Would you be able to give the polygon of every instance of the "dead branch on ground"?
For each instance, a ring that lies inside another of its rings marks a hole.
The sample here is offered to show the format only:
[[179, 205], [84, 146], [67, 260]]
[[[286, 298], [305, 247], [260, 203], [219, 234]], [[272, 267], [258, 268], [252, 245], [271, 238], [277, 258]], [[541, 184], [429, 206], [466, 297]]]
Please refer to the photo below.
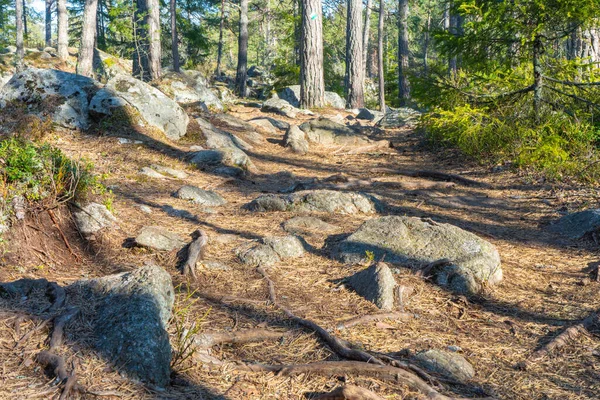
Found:
[[342, 322], [337, 325], [335, 329], [342, 331], [348, 328], [373, 322], [381, 321], [386, 319], [397, 320], [408, 320], [414, 318], [414, 314], [409, 313], [405, 312], [387, 312], [383, 313], [371, 314], [358, 317], [352, 318]]

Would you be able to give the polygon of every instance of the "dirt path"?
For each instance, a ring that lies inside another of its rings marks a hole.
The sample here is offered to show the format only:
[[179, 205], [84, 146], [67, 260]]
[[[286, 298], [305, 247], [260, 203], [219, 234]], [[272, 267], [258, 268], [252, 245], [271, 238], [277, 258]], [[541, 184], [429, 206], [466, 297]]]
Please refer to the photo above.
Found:
[[[596, 398], [600, 388], [597, 339], [586, 337], [523, 372], [514, 366], [563, 327], [597, 309], [598, 283], [589, 281], [589, 268], [599, 260], [591, 242], [568, 246], [546, 232], [545, 226], [560, 215], [559, 211], [598, 206], [598, 196], [592, 191], [536, 182], [534, 175], [490, 170], [463, 162], [459, 156], [450, 153], [436, 154], [424, 147], [420, 134], [405, 129], [380, 134], [394, 143], [392, 149], [352, 155], [342, 148], [318, 148], [303, 157], [281, 147], [283, 132], [264, 135], [265, 141], [248, 152], [259, 172], [242, 181], [199, 171], [177, 158], [193, 142], [150, 147], [146, 143], [120, 145], [113, 136], [60, 135], [53, 142], [70, 154], [90, 159], [112, 189], [120, 229], [87, 246], [80, 265], [49, 264], [44, 268], [10, 265], [1, 272], [0, 281], [37, 276], [67, 284], [84, 276], [98, 276], [131, 268], [148, 260], [156, 261], [171, 272], [178, 287], [176, 319], [188, 325], [195, 321], [204, 331], [261, 328], [294, 330], [294, 335], [279, 341], [217, 348], [212, 355], [222, 360], [283, 364], [337, 359], [315, 336], [291, 323], [267, 304], [267, 285], [255, 269], [239, 263], [233, 250], [247, 241], [270, 235], [285, 235], [281, 224], [293, 216], [290, 212], [251, 214], [240, 207], [261, 194], [282, 191], [298, 181], [340, 174], [353, 178], [378, 180], [367, 190], [382, 199], [389, 214], [420, 216], [456, 225], [483, 237], [499, 247], [505, 280], [478, 299], [466, 300], [401, 270], [397, 282], [415, 288], [405, 310], [418, 315], [416, 319], [365, 325], [339, 332], [340, 337], [364, 348], [387, 352], [459, 346], [463, 355], [475, 366], [476, 378], [468, 385], [449, 388], [461, 397], [481, 397], [486, 394], [508, 399], [569, 399]], [[301, 376], [289, 378], [268, 374], [239, 373], [227, 368], [215, 370], [187, 361], [182, 364], [174, 387], [160, 393], [128, 382], [117, 373], [107, 371], [104, 360], [86, 360], [87, 350], [72, 348], [64, 351], [72, 358], [79, 358], [80, 384], [99, 390], [114, 390], [126, 398], [302, 399], [311, 393], [326, 392], [340, 384], [336, 378]], [[321, 251], [326, 236], [318, 235], [307, 239], [314, 250], [302, 258], [285, 261], [270, 269], [281, 300], [296, 313], [329, 328], [346, 319], [377, 311], [374, 306], [334, 282], [361, 268], [342, 265]], [[176, 254], [158, 254], [125, 245], [145, 225], [161, 225], [186, 238], [200, 227], [212, 238], [203, 258], [228, 264], [229, 270], [201, 270], [198, 282], [187, 284], [175, 268]], [[27, 356], [9, 347], [10, 329], [1, 329], [0, 344], [5, 344], [0, 354], [6, 362], [0, 372], [0, 397], [19, 397], [19, 387], [36, 394], [45, 388], [45, 377], [26, 362]], [[218, 192], [229, 202], [224, 206], [204, 211], [171, 195], [185, 183]], [[459, 175], [482, 183], [478, 187], [456, 183], [452, 186], [410, 190], [439, 181], [407, 176], [406, 171], [432, 170]], [[348, 377], [348, 381], [371, 389], [391, 399], [407, 398], [407, 390], [372, 378]], [[136, 171], [154, 163], [188, 171], [190, 178], [157, 180], [140, 176]], [[351, 232], [370, 216], [354, 215], [314, 214], [339, 228], [339, 234]], [[203, 292], [256, 299], [255, 307], [218, 302], [203, 296]], [[262, 114], [251, 108], [237, 107], [231, 113], [246, 120]], [[28, 350], [44, 342], [42, 333], [28, 344]], [[144, 213], [139, 205], [149, 206], [153, 213]]]

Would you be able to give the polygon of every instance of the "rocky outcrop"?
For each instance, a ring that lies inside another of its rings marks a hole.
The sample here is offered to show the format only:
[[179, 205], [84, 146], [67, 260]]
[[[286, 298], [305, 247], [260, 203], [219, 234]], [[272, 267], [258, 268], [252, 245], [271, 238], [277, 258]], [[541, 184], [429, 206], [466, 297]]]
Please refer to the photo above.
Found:
[[298, 237], [290, 235], [288, 236], [271, 236], [262, 239], [260, 243], [247, 245], [241, 247], [236, 250], [237, 255], [244, 264], [254, 266], [271, 266], [285, 259], [302, 257], [305, 253], [304, 244]]
[[90, 111], [98, 115], [111, 115], [114, 108], [128, 105], [137, 110], [147, 123], [163, 132], [169, 139], [177, 140], [186, 134], [189, 118], [186, 113], [180, 106], [157, 89], [141, 81], [130, 76], [120, 74], [109, 80], [104, 88], [99, 91], [92, 99], [90, 103]]
[[305, 134], [298, 126], [294, 125], [290, 125], [284, 136], [283, 142], [285, 147], [290, 149], [294, 152], [300, 154], [306, 154], [309, 150], [309, 144], [306, 138]]
[[287, 232], [300, 235], [314, 235], [318, 234], [325, 235], [337, 231], [339, 228], [324, 221], [318, 218], [309, 216], [297, 216], [299, 217], [294, 217], [288, 220], [283, 223], [283, 229]]
[[96, 317], [92, 322], [96, 338], [95, 347], [100, 354], [117, 368], [134, 378], [159, 387], [166, 387], [170, 382], [170, 374], [171, 348], [167, 329], [174, 302], [174, 290], [170, 275], [160, 267], [155, 265], [147, 265], [136, 270], [97, 279], [78, 281], [67, 290], [72, 291], [84, 292], [87, 303], [96, 305]]
[[263, 103], [261, 110], [264, 112], [270, 112], [278, 114], [292, 119], [296, 118], [300, 110], [293, 106], [288, 102], [284, 100], [277, 98], [271, 98]]
[[571, 240], [575, 240], [583, 238], [583, 237], [600, 231], [600, 209], [590, 209], [573, 213], [564, 216], [548, 228], [553, 232]]
[[300, 129], [305, 133], [309, 142], [324, 145], [362, 146], [375, 144], [383, 146], [389, 146], [389, 142], [385, 141], [376, 142], [370, 139], [365, 135], [360, 133], [349, 127], [332, 121], [326, 118], [321, 117], [304, 123], [300, 125]]
[[92, 79], [78, 75], [51, 69], [31, 68], [14, 75], [0, 90], [0, 108], [13, 101], [28, 105], [27, 112], [35, 115], [50, 114], [53, 122], [61, 126], [72, 129], [87, 129], [90, 124], [88, 113], [90, 105], [89, 99], [100, 89], [101, 85]]
[[157, 87], [164, 93], [168, 95], [175, 101], [180, 104], [188, 104], [201, 103], [208, 107], [219, 111], [223, 110], [223, 104], [215, 92], [211, 89], [207, 80], [199, 71], [186, 70], [179, 73], [171, 71], [164, 73], [157, 85]]
[[338, 258], [347, 263], [359, 263], [364, 261], [366, 252], [372, 252], [375, 259], [380, 259], [385, 256], [386, 262], [421, 268], [433, 262], [440, 264], [431, 271], [439, 284], [459, 293], [471, 294], [479, 292], [483, 284], [496, 284], [502, 280], [502, 272], [499, 253], [492, 244], [471, 233], [449, 224], [443, 224], [412, 217], [388, 216], [367, 221], [355, 232], [339, 244], [337, 252]]
[[363, 193], [341, 192], [330, 190], [308, 190], [296, 192], [288, 195], [280, 195], [268, 194], [262, 195], [246, 205], [246, 208], [252, 211], [265, 212], [281, 211], [296, 212], [325, 212], [342, 214], [371, 213], [377, 212], [380, 207], [379, 202], [373, 197]]

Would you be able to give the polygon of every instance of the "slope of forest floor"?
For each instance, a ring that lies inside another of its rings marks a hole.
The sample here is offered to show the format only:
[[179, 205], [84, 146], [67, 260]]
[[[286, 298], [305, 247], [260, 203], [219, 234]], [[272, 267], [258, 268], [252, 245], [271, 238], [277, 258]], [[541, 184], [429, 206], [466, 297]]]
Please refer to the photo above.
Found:
[[[13, 256], [5, 254], [0, 283], [25, 277], [44, 278], [64, 285], [85, 277], [95, 277], [131, 269], [151, 259], [169, 271], [177, 288], [175, 319], [189, 327], [195, 320], [202, 331], [235, 330], [260, 327], [293, 331], [292, 335], [273, 342], [221, 347], [211, 355], [224, 361], [273, 364], [300, 364], [337, 358], [314, 334], [295, 325], [269, 304], [267, 284], [254, 268], [240, 264], [233, 251], [243, 243], [270, 235], [285, 235], [281, 224], [295, 215], [291, 213], [250, 213], [241, 207], [261, 194], [282, 191], [300, 180], [343, 174], [348, 177], [391, 182], [367, 188], [384, 202], [388, 214], [425, 217], [459, 226], [492, 242], [500, 252], [505, 279], [478, 298], [470, 299], [450, 293], [403, 270], [396, 281], [415, 290], [404, 307], [417, 318], [362, 325], [335, 333], [340, 337], [368, 349], [384, 352], [415, 351], [456, 345], [475, 368], [476, 376], [468, 385], [446, 387], [458, 397], [494, 397], [506, 399], [595, 399], [600, 390], [599, 343], [595, 337], [584, 337], [523, 371], [515, 366], [556, 333], [597, 309], [599, 283], [590, 278], [590, 271], [599, 263], [596, 243], [564, 243], [546, 230], [547, 225], [565, 212], [598, 206], [598, 195], [592, 190], [567, 184], [548, 184], [531, 175], [498, 168], [493, 170], [464, 162], [457, 154], [437, 153], [425, 147], [421, 134], [410, 129], [386, 130], [381, 136], [393, 142], [393, 148], [353, 155], [343, 148], [315, 148], [307, 155], [296, 155], [281, 145], [284, 132], [263, 135], [266, 141], [248, 152], [258, 170], [243, 180], [206, 173], [182, 161], [180, 156], [194, 144], [191, 140], [173, 143], [130, 131], [129, 139], [142, 139], [142, 144], [122, 144], [108, 132], [98, 135], [64, 132], [49, 140], [72, 157], [90, 159], [115, 196], [112, 204], [120, 227], [85, 244], [75, 231], [64, 230], [76, 253], [69, 255], [61, 240], [47, 241], [49, 248]], [[162, 392], [129, 381], [92, 353], [81, 338], [63, 348], [67, 360], [75, 364], [80, 384], [104, 398], [139, 398], [302, 399], [334, 389], [339, 383], [338, 379], [309, 376], [284, 377], [269, 373], [238, 372], [229, 368], [211, 369], [186, 358], [176, 367], [175, 385]], [[362, 268], [348, 266], [331, 259], [322, 249], [326, 235], [307, 237], [313, 251], [301, 258], [283, 261], [270, 270], [280, 300], [297, 314], [330, 329], [343, 320], [377, 311], [375, 306], [335, 282]], [[0, 398], [48, 398], [55, 394], [43, 372], [31, 360], [48, 336], [41, 328], [16, 348], [14, 327], [5, 322], [0, 327]], [[127, 245], [144, 225], [161, 225], [185, 238], [201, 227], [211, 238], [203, 258], [230, 265], [230, 270], [199, 270], [198, 282], [187, 281], [176, 268], [177, 254], [160, 254]], [[229, 202], [211, 212], [201, 212], [193, 204], [174, 198], [171, 194], [185, 183], [218, 192]], [[407, 177], [404, 171], [433, 170], [460, 175], [482, 183], [474, 187], [456, 182], [452, 187], [410, 190], [427, 179]], [[420, 398], [400, 387], [371, 378], [349, 376], [347, 380], [377, 392], [388, 399]], [[137, 174], [140, 169], [156, 163], [188, 171], [190, 178], [156, 180]], [[350, 233], [371, 216], [316, 214], [320, 218], [339, 228], [338, 234]], [[46, 246], [32, 235], [37, 225], [49, 222], [31, 220], [31, 230], [12, 234], [26, 246]], [[235, 105], [229, 112], [245, 121], [264, 114], [253, 108]], [[257, 301], [252, 306], [214, 300], [220, 296], [248, 298]], [[69, 214], [63, 210], [56, 215], [68, 226]], [[180, 334], [171, 323], [174, 348]], [[140, 211], [140, 204], [152, 208], [151, 215]], [[21, 331], [32, 330], [37, 323], [28, 322]], [[322, 115], [339, 113], [321, 109]]]

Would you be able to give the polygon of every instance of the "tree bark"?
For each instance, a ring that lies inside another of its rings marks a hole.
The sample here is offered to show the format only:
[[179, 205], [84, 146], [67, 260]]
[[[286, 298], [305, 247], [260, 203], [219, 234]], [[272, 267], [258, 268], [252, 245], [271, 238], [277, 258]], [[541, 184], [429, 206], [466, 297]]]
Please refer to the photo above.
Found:
[[368, 61], [369, 36], [370, 32], [370, 20], [372, 4], [372, 0], [367, 0], [365, 12], [365, 22], [363, 32], [363, 64], [367, 69]]
[[219, 32], [218, 52], [217, 55], [217, 65], [215, 73], [219, 77], [221, 74], [221, 68], [223, 48], [223, 38], [224, 28], [225, 14], [224, 16], [225, 8], [225, 0], [221, 0], [221, 14]]
[[429, 56], [430, 33], [431, 25], [431, 0], [428, 5], [427, 14], [426, 29], [425, 33], [423, 53], [424, 73], [426, 75], [428, 74], [429, 62], [428, 58]]
[[541, 61], [540, 58], [542, 56], [543, 50], [542, 42], [540, 37], [536, 36], [533, 43], [533, 60], [534, 88], [534, 110], [535, 118], [538, 119], [540, 114], [540, 110], [542, 99], [543, 82]]
[[347, 108], [360, 108], [364, 107], [364, 75], [362, 41], [361, 35], [362, 31], [362, 14], [361, 10], [362, 0], [348, 0], [346, 39], [346, 78]]
[[27, 8], [25, 0], [22, 0], [23, 20], [24, 40], [28, 40], [28, 35], [27, 16]]
[[409, 48], [408, 25], [408, 15], [409, 13], [408, 0], [399, 0], [398, 29], [399, 29], [398, 48], [398, 60], [399, 64], [398, 73], [399, 96], [400, 104], [404, 107], [410, 100], [410, 86], [407, 74], [408, 74], [409, 64]]
[[76, 67], [77, 74], [89, 77], [91, 77], [93, 73], [93, 60], [97, 31], [97, 18], [98, 0], [86, 0], [82, 24], [82, 28], [81, 43], [78, 56], [77, 69]]
[[322, 15], [322, 5], [321, 0], [304, 0], [302, 10], [302, 29], [301, 52], [301, 61], [300, 84], [301, 88], [300, 97], [300, 104], [302, 108], [323, 107], [324, 103], [324, 82], [323, 59]]
[[160, 29], [160, 13], [158, 0], [136, 0], [135, 22], [136, 48], [133, 57], [133, 75], [145, 81], [149, 81], [159, 79], [161, 75], [161, 52]]
[[52, 47], [52, 30], [51, 26], [52, 22], [52, 0], [45, 0], [45, 46], [48, 47]]
[[67, 60], [68, 56], [68, 17], [67, 13], [66, 0], [57, 0], [57, 54], [59, 59], [63, 60]]
[[247, 63], [248, 41], [248, 0], [240, 0], [240, 19], [239, 26], [238, 49], [238, 59], [236, 79], [236, 89], [238, 96], [243, 98], [246, 97], [247, 81]]
[[24, 68], [23, 62], [24, 54], [23, 28], [23, 4], [22, 0], [15, 0], [15, 11], [16, 33], [16, 45], [17, 49], [16, 53], [15, 66], [16, 72], [21, 72]]
[[173, 64], [173, 70], [176, 72], [180, 72], [179, 58], [178, 39], [177, 27], [176, 0], [170, 0], [170, 13], [171, 35], [172, 50]]
[[379, 10], [378, 29], [378, 63], [379, 97], [379, 102], [380, 110], [384, 113], [386, 112], [385, 97], [385, 89], [384, 66], [384, 49], [383, 45], [384, 27], [385, 13], [384, 15], [385, 0], [380, 0]]

